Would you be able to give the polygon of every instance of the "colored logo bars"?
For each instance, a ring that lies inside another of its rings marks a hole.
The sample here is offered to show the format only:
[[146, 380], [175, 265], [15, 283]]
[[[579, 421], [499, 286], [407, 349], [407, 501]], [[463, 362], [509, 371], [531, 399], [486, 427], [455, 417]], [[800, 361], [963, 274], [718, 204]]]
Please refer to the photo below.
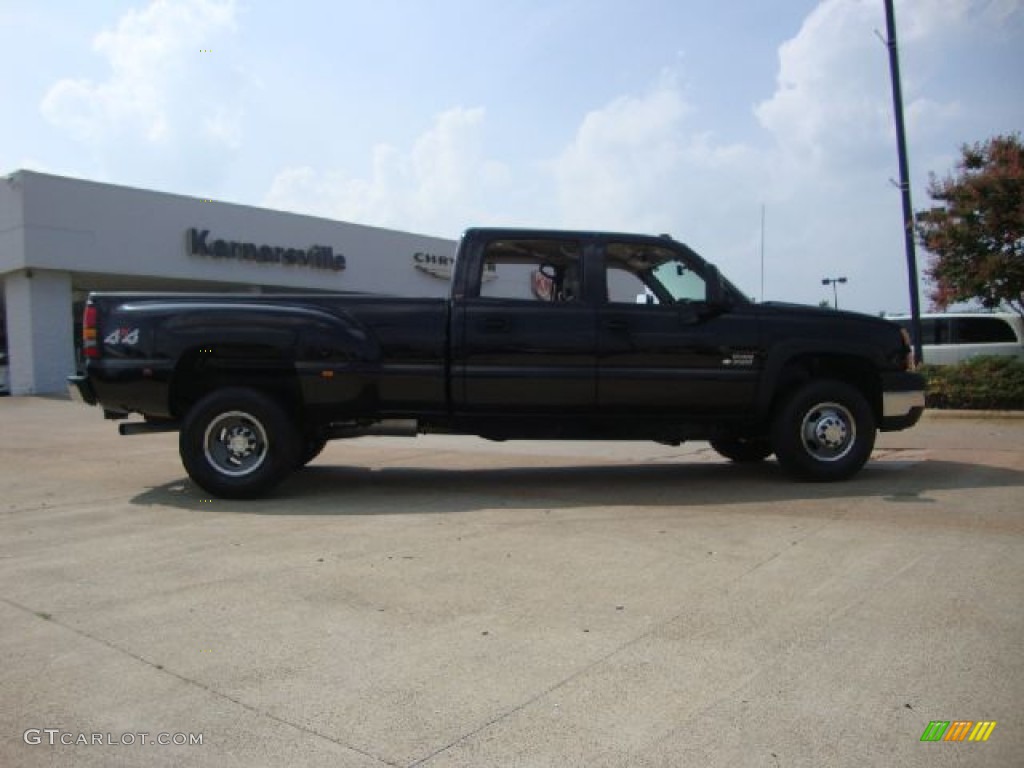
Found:
[[956, 742], [983, 742], [988, 740], [996, 725], [997, 721], [931, 721], [926, 728], [920, 739], [923, 742], [935, 742], [939, 741]]

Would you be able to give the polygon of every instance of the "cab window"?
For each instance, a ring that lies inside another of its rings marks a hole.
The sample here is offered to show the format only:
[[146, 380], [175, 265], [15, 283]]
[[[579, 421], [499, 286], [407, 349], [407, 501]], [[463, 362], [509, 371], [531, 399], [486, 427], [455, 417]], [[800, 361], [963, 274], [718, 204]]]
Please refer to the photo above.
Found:
[[555, 303], [576, 302], [582, 299], [581, 245], [579, 241], [567, 239], [503, 239], [490, 242], [483, 253], [485, 266], [480, 295], [485, 298], [518, 299], [525, 301]]
[[670, 249], [645, 244], [612, 242], [608, 246], [606, 252], [606, 277], [609, 303], [630, 303], [669, 304], [705, 301], [707, 292], [705, 279], [680, 255]]

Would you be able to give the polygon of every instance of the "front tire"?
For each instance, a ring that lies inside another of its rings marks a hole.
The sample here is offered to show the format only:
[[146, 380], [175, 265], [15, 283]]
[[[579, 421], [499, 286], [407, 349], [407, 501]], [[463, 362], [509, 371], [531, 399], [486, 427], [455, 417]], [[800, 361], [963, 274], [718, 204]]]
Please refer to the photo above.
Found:
[[294, 468], [300, 456], [298, 434], [284, 409], [270, 397], [258, 391], [244, 388], [226, 388], [212, 392], [198, 402], [187, 414], [179, 436], [179, 451], [184, 467], [194, 482], [213, 495], [224, 498], [244, 499], [262, 496], [283, 480]]
[[873, 449], [876, 435], [876, 423], [873, 411], [859, 390], [842, 382], [831, 380], [818, 380], [806, 384], [784, 403], [775, 416], [772, 429], [772, 446], [779, 462], [788, 472], [803, 478], [820, 481], [844, 480], [856, 474], [866, 463]]

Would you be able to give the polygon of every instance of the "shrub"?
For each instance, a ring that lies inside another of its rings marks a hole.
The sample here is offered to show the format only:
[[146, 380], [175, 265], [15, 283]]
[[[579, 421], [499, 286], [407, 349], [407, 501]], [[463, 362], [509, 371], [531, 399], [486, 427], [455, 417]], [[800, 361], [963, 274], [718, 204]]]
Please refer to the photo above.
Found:
[[921, 368], [921, 373], [927, 378], [928, 388], [926, 400], [927, 407], [941, 409], [968, 409], [1019, 410], [1024, 409], [1024, 361], [1011, 357], [986, 356], [974, 358], [956, 365], [942, 366], [926, 365]]

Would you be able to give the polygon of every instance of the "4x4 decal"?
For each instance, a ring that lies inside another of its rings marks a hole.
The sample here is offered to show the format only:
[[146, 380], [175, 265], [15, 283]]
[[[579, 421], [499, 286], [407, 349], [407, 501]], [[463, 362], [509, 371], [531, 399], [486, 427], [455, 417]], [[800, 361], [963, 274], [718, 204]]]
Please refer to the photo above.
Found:
[[117, 328], [107, 335], [104, 339], [104, 344], [111, 345], [116, 345], [120, 344], [129, 346], [137, 344], [139, 340], [139, 328]]

